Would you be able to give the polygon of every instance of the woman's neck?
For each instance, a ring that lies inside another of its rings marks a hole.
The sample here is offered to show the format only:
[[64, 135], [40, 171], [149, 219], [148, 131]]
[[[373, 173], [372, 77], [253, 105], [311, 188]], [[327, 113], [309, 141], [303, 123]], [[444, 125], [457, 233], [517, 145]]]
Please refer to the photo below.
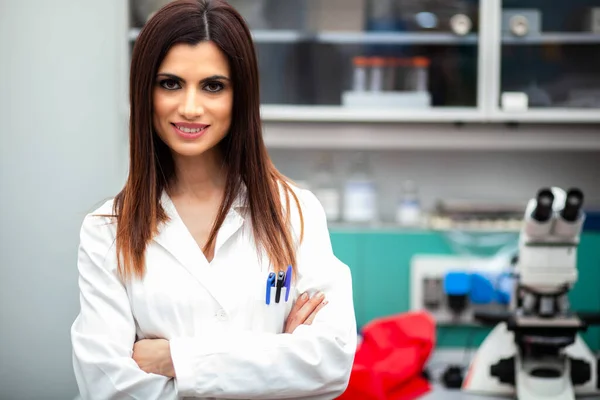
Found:
[[171, 197], [182, 197], [192, 200], [204, 201], [212, 199], [216, 196], [222, 197], [226, 182], [227, 174], [221, 153], [215, 149], [215, 151], [209, 151], [198, 157], [183, 157], [174, 155], [176, 179], [171, 188], [170, 193]]

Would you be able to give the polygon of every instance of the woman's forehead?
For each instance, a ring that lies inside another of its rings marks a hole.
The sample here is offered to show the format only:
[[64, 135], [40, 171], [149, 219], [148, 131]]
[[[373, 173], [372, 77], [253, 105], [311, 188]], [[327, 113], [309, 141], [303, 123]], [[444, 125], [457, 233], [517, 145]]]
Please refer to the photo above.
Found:
[[177, 75], [182, 78], [200, 76], [223, 75], [229, 77], [229, 64], [225, 55], [213, 41], [204, 41], [194, 45], [179, 43], [170, 48], [159, 68], [158, 73], [167, 73]]

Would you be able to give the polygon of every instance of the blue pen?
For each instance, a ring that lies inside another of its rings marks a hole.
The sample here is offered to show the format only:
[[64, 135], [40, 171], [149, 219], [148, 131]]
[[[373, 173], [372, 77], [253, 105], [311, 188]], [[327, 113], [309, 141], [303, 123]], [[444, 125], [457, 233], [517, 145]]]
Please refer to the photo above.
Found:
[[285, 280], [284, 287], [286, 288], [285, 301], [286, 302], [288, 301], [291, 288], [292, 271], [292, 267], [293, 266], [289, 265], [285, 276]]
[[267, 279], [266, 286], [266, 304], [269, 305], [270, 303], [271, 291], [271, 287], [275, 287], [275, 282], [276, 276], [274, 272], [271, 272], [268, 277]]

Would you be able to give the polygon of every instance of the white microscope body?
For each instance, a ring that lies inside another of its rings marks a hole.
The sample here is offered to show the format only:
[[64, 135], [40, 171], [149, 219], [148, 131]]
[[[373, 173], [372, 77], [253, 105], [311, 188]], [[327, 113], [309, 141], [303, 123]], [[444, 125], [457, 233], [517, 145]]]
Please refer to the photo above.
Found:
[[598, 323], [599, 315], [577, 315], [570, 311], [567, 295], [577, 280], [577, 249], [585, 216], [581, 210], [583, 195], [578, 189], [571, 189], [567, 193], [557, 188], [540, 190], [537, 197], [529, 201], [520, 235], [518, 260], [516, 270], [517, 279], [511, 302], [510, 312], [502, 314], [479, 314], [476, 318], [496, 325], [478, 349], [463, 382], [462, 391], [486, 395], [503, 395], [523, 400], [574, 400], [578, 395], [600, 398], [598, 360], [577, 333], [587, 328], [588, 323]]

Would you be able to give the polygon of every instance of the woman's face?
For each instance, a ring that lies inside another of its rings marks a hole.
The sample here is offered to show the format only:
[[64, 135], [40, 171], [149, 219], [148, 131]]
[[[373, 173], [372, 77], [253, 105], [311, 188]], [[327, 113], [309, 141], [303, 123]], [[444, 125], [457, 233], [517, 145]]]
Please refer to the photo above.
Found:
[[158, 135], [176, 156], [193, 157], [201, 155], [212, 149], [226, 136], [230, 128], [233, 102], [233, 90], [228, 61], [225, 56], [213, 42], [207, 41], [196, 45], [178, 44], [172, 47], [159, 67], [153, 92], [153, 125]]

